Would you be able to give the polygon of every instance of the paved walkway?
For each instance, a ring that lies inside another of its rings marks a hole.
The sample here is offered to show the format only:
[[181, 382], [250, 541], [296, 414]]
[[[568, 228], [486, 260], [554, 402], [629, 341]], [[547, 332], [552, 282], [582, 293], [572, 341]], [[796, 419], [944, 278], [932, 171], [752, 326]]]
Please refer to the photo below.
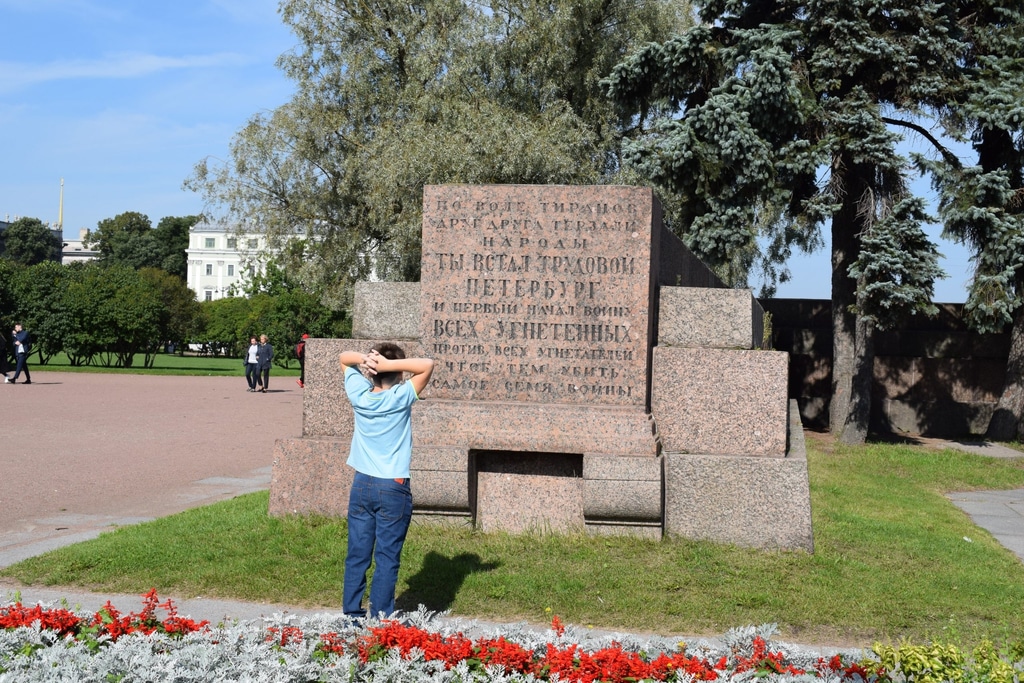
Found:
[[[274, 440], [301, 435], [302, 392], [291, 377], [271, 377], [271, 390], [266, 394], [247, 393], [244, 378], [155, 376], [37, 372], [30, 386], [0, 384], [0, 483], [0, 568], [60, 546], [92, 538], [112, 527], [152, 519], [269, 487]], [[949, 494], [950, 499], [1024, 561], [1024, 490]], [[18, 594], [25, 604], [63, 600], [95, 612], [109, 599], [121, 610], [136, 610], [142, 605], [139, 596], [100, 594], [58, 588], [24, 587], [0, 578], [0, 600]], [[180, 613], [216, 622], [226, 618], [253, 619], [276, 613], [309, 614], [309, 610], [274, 604], [174, 597]], [[1020, 457], [1024, 454], [998, 445], [928, 440], [930, 446], [959, 448], [991, 457]]]
[[[1015, 490], [955, 492], [946, 495], [952, 502], [970, 516], [973, 522], [993, 535], [1000, 543], [1013, 552], [1024, 562], [1024, 488]], [[944, 448], [951, 448], [987, 457], [1002, 458], [1024, 458], [1024, 453], [999, 444], [973, 440], [954, 440], [948, 441], [928, 440], [928, 446]]]
[[274, 441], [301, 434], [302, 391], [291, 377], [271, 377], [269, 393], [247, 393], [245, 378], [156, 376], [33, 371], [33, 384], [0, 385], [0, 567], [54, 548], [94, 537], [113, 526], [136, 523], [269, 487]]
[[[138, 523], [269, 487], [275, 439], [301, 435], [302, 391], [291, 377], [271, 377], [267, 394], [247, 393], [245, 378], [159, 376], [48, 372], [34, 369], [30, 386], [0, 384], [0, 568], [58, 547], [90, 539], [115, 526]], [[136, 595], [94, 594], [72, 589], [22, 586], [0, 577], [0, 600], [16, 594], [26, 603], [66, 600], [86, 610], [97, 611], [108, 599], [124, 611], [140, 609], [142, 600]], [[280, 612], [303, 614], [309, 611], [278, 605], [174, 597], [181, 613], [216, 622], [226, 617], [248, 619]]]

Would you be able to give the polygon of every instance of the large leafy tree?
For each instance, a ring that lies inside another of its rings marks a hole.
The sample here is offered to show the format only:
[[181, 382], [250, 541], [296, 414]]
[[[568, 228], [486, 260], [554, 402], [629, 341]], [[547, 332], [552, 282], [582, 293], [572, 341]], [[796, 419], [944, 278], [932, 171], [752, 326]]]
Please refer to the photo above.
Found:
[[351, 333], [351, 323], [344, 311], [335, 311], [325, 306], [316, 295], [304, 289], [281, 263], [285, 261], [298, 262], [305, 251], [302, 240], [290, 242], [284, 251], [266, 263], [265, 268], [247, 281], [241, 292], [245, 297], [231, 297], [212, 302], [203, 302], [206, 323], [203, 329], [204, 339], [219, 351], [230, 354], [241, 353], [247, 345], [249, 336], [267, 334], [275, 349], [275, 363], [286, 367], [294, 357], [292, 350], [304, 332], [315, 337], [348, 337]]
[[250, 337], [259, 335], [257, 324], [251, 314], [251, 300], [241, 297], [228, 297], [216, 300], [200, 302], [203, 319], [203, 326], [200, 339], [214, 353], [236, 357], [240, 357]]
[[168, 343], [183, 349], [188, 341], [196, 337], [201, 319], [199, 303], [196, 299], [194, 291], [190, 289], [182, 278], [165, 270], [154, 268], [143, 268], [138, 271], [140, 280], [148, 284], [161, 302], [158, 315], [157, 334], [144, 349], [146, 367], [152, 367], [157, 353]]
[[755, 252], [771, 261], [784, 261], [794, 247], [809, 249], [820, 245], [823, 225], [831, 227], [833, 327], [833, 380], [830, 416], [832, 431], [845, 441], [862, 442], [868, 429], [874, 327], [895, 325], [906, 314], [932, 311], [933, 280], [940, 275], [936, 250], [923, 231], [924, 201], [909, 192], [908, 162], [896, 149], [910, 134], [933, 148], [940, 159], [952, 157], [928, 128], [934, 124], [956, 131], [954, 106], [976, 86], [978, 74], [969, 67], [976, 53], [974, 38], [987, 30], [997, 2], [986, 0], [969, 4], [940, 0], [923, 3], [907, 0], [710, 0], [700, 3], [702, 24], [671, 40], [648, 46], [616, 68], [606, 83], [612, 96], [646, 133], [626, 149], [629, 162], [661, 186], [679, 194], [685, 211], [677, 229], [692, 248], [713, 264], [727, 263], [738, 254]]
[[176, 276], [183, 281], [187, 281], [187, 264], [186, 251], [189, 245], [189, 232], [192, 227], [201, 220], [201, 216], [195, 215], [187, 216], [170, 216], [162, 218], [155, 229], [153, 235], [159, 244], [162, 257], [161, 261], [157, 266], [168, 273]]
[[30, 332], [33, 342], [32, 349], [38, 356], [41, 363], [45, 364], [54, 355], [62, 351], [64, 339], [69, 326], [69, 315], [63, 304], [63, 296], [69, 276], [69, 267], [54, 261], [44, 261], [33, 266], [22, 269], [14, 280], [19, 291], [17, 297], [19, 315], [18, 319]]
[[109, 365], [112, 360], [116, 367], [133, 367], [135, 355], [142, 354], [148, 358], [159, 346], [163, 340], [161, 320], [164, 309], [159, 289], [153, 281], [144, 277], [136, 270], [124, 265], [115, 265], [104, 268], [102, 287], [100, 291], [105, 293], [99, 309], [99, 321], [113, 338], [113, 342], [102, 353], [105, 363]]
[[4, 249], [3, 256], [13, 261], [27, 265], [33, 265], [46, 261], [60, 261], [61, 243], [58, 237], [38, 218], [22, 217], [10, 224], [4, 233]]
[[278, 64], [298, 87], [291, 101], [271, 113], [254, 116], [233, 140], [229, 162], [201, 161], [185, 185], [204, 194], [212, 212], [228, 213], [239, 223], [266, 229], [271, 237], [304, 233], [312, 236], [296, 276], [335, 309], [348, 303], [350, 283], [373, 272], [384, 279], [419, 279], [422, 185], [432, 183], [587, 183], [614, 180], [621, 169], [618, 148], [630, 119], [620, 117], [600, 91], [599, 79], [636, 47], [650, 40], [664, 40], [681, 27], [685, 4], [669, 0], [493, 0], [483, 3], [460, 0], [332, 0], [285, 0], [280, 12], [300, 41]]
[[149, 261], [156, 260], [159, 248], [152, 234], [152, 223], [147, 215], [137, 212], [124, 212], [112, 218], [104, 219], [98, 222], [96, 230], [89, 231], [85, 240], [86, 246], [99, 252], [99, 259], [106, 264], [121, 263], [137, 268], [154, 264]]
[[196, 215], [163, 217], [154, 229], [148, 215], [137, 212], [124, 212], [114, 217], [99, 221], [96, 230], [90, 231], [85, 241], [87, 245], [99, 251], [99, 260], [106, 265], [123, 265], [134, 269], [149, 268], [159, 268], [183, 280], [187, 280], [187, 268], [186, 251], [188, 247], [189, 231], [202, 217]]
[[102, 324], [101, 311], [103, 298], [110, 294], [105, 287], [105, 269], [95, 262], [70, 263], [62, 294], [60, 310], [67, 323], [62, 332], [61, 345], [72, 366], [89, 365], [102, 351], [114, 343], [112, 329]]
[[30, 333], [32, 340], [32, 353], [37, 354], [40, 362], [45, 364], [51, 356], [61, 350], [61, 341], [59, 331], [64, 321], [64, 313], [60, 305], [60, 295], [67, 269], [58, 262], [47, 260], [31, 266], [26, 266], [12, 262], [6, 262], [10, 267], [0, 269], [0, 300], [6, 295], [10, 303], [3, 316], [6, 320], [3, 333], [9, 338], [11, 327], [16, 323], [22, 324]]
[[138, 354], [143, 354], [147, 359], [166, 339], [164, 323], [168, 315], [158, 283], [127, 265], [104, 265], [95, 261], [70, 267], [61, 292], [62, 317], [66, 320], [60, 328], [62, 347], [74, 365], [89, 364], [98, 361], [105, 366], [132, 367]]

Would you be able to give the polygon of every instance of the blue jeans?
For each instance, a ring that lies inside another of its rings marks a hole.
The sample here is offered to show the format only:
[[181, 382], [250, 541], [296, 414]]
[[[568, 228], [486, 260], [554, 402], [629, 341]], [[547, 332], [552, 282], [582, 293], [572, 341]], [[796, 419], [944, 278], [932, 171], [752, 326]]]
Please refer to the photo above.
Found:
[[343, 610], [346, 615], [361, 617], [367, 614], [360, 604], [366, 588], [366, 575], [371, 563], [371, 556], [375, 563], [369, 599], [369, 608], [374, 615], [382, 612], [388, 616], [395, 611], [394, 603], [401, 553], [412, 515], [412, 499], [409, 480], [399, 483], [392, 479], [382, 479], [356, 472], [350, 493], [348, 511], [348, 546], [344, 573]]
[[246, 378], [250, 389], [255, 389], [260, 382], [260, 373], [258, 365], [254, 363], [246, 363], [245, 366]]

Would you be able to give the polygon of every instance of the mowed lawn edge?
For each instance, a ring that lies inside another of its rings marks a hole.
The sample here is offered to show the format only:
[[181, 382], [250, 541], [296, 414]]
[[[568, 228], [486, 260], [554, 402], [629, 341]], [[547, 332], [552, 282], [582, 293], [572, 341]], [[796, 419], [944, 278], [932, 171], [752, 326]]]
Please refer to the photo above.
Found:
[[[546, 622], [555, 613], [565, 621], [594, 627], [669, 634], [713, 635], [746, 624], [777, 623], [784, 637], [805, 642], [862, 645], [883, 641], [957, 638], [967, 644], [1024, 633], [1024, 564], [944, 497], [947, 491], [1024, 488], [1024, 460], [991, 458], [908, 445], [876, 444], [849, 448], [820, 436], [809, 439], [808, 455], [816, 552], [755, 550], [708, 542], [668, 539], [660, 542], [626, 537], [484, 534], [466, 528], [413, 525], [406, 543], [398, 591], [399, 608], [425, 607], [492, 621]], [[83, 588], [98, 592], [141, 593], [155, 587], [161, 595], [221, 597], [338, 610], [346, 542], [346, 521], [313, 517], [272, 518], [267, 515], [268, 492], [259, 492], [141, 524], [118, 528], [89, 541], [61, 548], [0, 570], [0, 574], [28, 584]]]

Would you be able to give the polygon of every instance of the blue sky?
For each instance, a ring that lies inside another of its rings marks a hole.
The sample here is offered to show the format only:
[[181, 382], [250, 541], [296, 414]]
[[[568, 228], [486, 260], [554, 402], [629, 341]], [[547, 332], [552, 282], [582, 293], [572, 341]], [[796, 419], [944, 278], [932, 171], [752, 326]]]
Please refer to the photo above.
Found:
[[290, 99], [291, 83], [274, 67], [275, 58], [294, 44], [293, 37], [277, 15], [277, 0], [181, 0], [174, 2], [107, 0], [0, 0], [3, 34], [0, 55], [0, 217], [28, 216], [55, 223], [59, 215], [60, 181], [64, 179], [64, 230], [67, 237], [77, 237], [79, 228], [95, 228], [98, 221], [129, 210], [147, 214], [155, 226], [162, 217], [201, 213], [201, 198], [180, 188], [196, 162], [207, 156], [225, 158], [231, 137], [255, 113], [276, 107]]
[[[779, 286], [776, 296], [780, 298], [799, 298], [826, 299], [830, 298], [830, 256], [826, 247], [809, 255], [795, 253], [788, 264], [792, 275], [792, 281]], [[966, 288], [973, 271], [973, 266], [969, 259], [970, 254], [963, 246], [942, 240], [940, 236], [941, 226], [929, 226], [926, 230], [931, 240], [936, 243], [941, 254], [940, 265], [947, 274], [946, 278], [936, 282], [933, 301], [940, 303], [963, 303], [966, 299]], [[828, 238], [826, 225], [824, 237]], [[924, 195], [931, 198], [931, 192]]]
[[[181, 0], [174, 2], [135, 0], [0, 0], [3, 34], [0, 44], [0, 217], [31, 216], [53, 224], [58, 220], [61, 177], [64, 181], [64, 233], [76, 239], [80, 228], [95, 228], [99, 221], [130, 210], [145, 213], [155, 226], [162, 217], [201, 213], [202, 198], [180, 188], [196, 162], [208, 156], [225, 159], [231, 138], [252, 115], [287, 102], [293, 86], [275, 67], [275, 59], [296, 42], [277, 14], [277, 0]], [[825, 249], [810, 256], [796, 255], [790, 263], [793, 280], [779, 288], [779, 297], [829, 298], [829, 255]], [[943, 242], [944, 266], [951, 277], [937, 284], [936, 301], [962, 303], [970, 266], [963, 248]]]

